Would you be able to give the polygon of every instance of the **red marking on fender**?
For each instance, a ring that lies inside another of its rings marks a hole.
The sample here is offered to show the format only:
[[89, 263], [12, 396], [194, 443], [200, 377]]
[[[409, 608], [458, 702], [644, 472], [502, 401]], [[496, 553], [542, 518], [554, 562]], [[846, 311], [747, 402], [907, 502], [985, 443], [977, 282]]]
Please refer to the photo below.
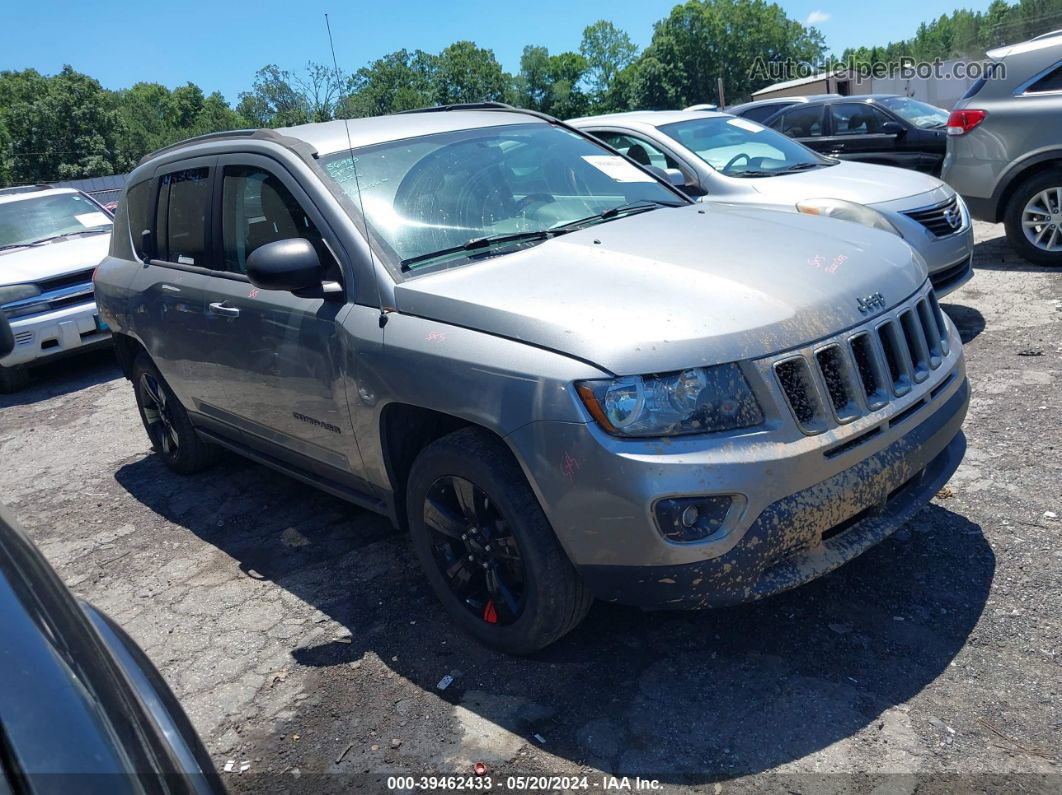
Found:
[[569, 480], [573, 480], [575, 474], [579, 469], [579, 464], [569, 453], [565, 452], [562, 466], [562, 470]]
[[260, 291], [259, 288], [252, 287], [248, 293], [248, 297], [253, 299], [257, 297]]
[[486, 623], [495, 624], [497, 623], [497, 614], [492, 600], [488, 600], [484, 610], [483, 618]]
[[444, 332], [436, 331], [432, 331], [425, 337], [426, 341], [431, 342], [441, 342], [446, 339], [446, 335]]

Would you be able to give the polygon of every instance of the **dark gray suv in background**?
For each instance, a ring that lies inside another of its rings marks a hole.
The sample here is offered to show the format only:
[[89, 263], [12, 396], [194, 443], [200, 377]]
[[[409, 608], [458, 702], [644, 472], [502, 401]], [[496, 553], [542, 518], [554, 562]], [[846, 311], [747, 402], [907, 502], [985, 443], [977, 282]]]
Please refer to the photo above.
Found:
[[541, 649], [574, 627], [597, 598], [650, 607], [705, 607], [751, 600], [790, 588], [841, 565], [893, 532], [937, 492], [961, 460], [968, 391], [960, 338], [937, 304], [923, 260], [898, 236], [845, 221], [749, 208], [698, 205], [656, 175], [583, 133], [548, 117], [504, 107], [459, 108], [195, 138], [147, 157], [133, 173], [118, 213], [110, 256], [96, 270], [97, 295], [153, 445], [171, 469], [188, 473], [207, 465], [219, 444], [391, 518], [405, 528], [430, 583], [453, 619], [482, 642], [516, 653]]
[[955, 106], [948, 121], [948, 147], [941, 177], [961, 194], [974, 217], [994, 223], [1004, 222], [1009, 243], [1028, 261], [1045, 265], [1062, 265], [1062, 30], [1016, 45], [999, 48], [986, 53], [991, 61], [985, 78], [978, 80]]

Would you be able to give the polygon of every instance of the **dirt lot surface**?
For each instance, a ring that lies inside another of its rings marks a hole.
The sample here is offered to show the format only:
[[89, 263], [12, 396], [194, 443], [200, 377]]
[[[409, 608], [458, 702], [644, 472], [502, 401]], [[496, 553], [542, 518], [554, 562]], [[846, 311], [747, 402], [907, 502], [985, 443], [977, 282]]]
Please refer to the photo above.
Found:
[[470, 774], [475, 761], [485, 762], [499, 791], [510, 774], [586, 775], [589, 789], [601, 789], [605, 772], [656, 778], [665, 790], [910, 792], [958, 789], [1047, 791], [1062, 788], [1062, 543], [1062, 273], [1025, 264], [1007, 249], [1000, 226], [980, 226], [975, 279], [943, 303], [964, 334], [973, 397], [965, 429], [970, 444], [964, 464], [937, 499], [896, 535], [829, 577], [758, 604], [695, 614], [651, 614], [598, 604], [580, 629], [536, 658], [510, 658], [487, 651], [454, 631], [419, 574], [407, 539], [383, 520], [251, 463], [231, 458], [193, 478], [174, 476], [150, 453], [130, 389], [106, 352], [46, 368], [29, 390], [0, 400], [0, 495], [74, 592], [105, 610], [145, 649], [183, 703], [211, 753], [231, 789], [250, 791], [386, 791], [389, 774]]

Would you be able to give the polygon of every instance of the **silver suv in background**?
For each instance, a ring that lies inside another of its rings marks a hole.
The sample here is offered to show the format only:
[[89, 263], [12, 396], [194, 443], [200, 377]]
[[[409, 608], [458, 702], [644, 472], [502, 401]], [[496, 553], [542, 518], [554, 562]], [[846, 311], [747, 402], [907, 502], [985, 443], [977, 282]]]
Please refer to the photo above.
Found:
[[590, 133], [643, 165], [661, 168], [687, 193], [713, 203], [735, 203], [837, 218], [876, 228], [901, 237], [925, 259], [936, 294], [943, 297], [972, 278], [973, 231], [968, 212], [954, 190], [937, 178], [911, 170], [829, 158], [780, 133], [751, 120], [720, 113], [665, 111], [641, 111], [574, 119], [571, 124]]
[[501, 106], [478, 105], [192, 139], [150, 156], [130, 175], [109, 254], [96, 271], [97, 295], [152, 444], [172, 470], [189, 473], [207, 465], [218, 444], [389, 517], [411, 533], [411, 550], [454, 622], [485, 643], [515, 653], [543, 648], [580, 623], [593, 598], [651, 607], [704, 607], [749, 601], [795, 586], [847, 562], [897, 529], [937, 492], [962, 459], [968, 390], [960, 338], [937, 304], [924, 264], [897, 236], [852, 223], [745, 207], [702, 206], [616, 151], [550, 117]]
[[0, 392], [13, 392], [28, 383], [28, 365], [107, 343], [111, 334], [100, 320], [93, 297], [92, 272], [108, 250], [113, 216], [91, 198], [78, 190], [43, 185], [0, 189], [0, 310], [10, 321], [15, 343], [12, 353], [0, 357]]
[[941, 176], [963, 196], [974, 217], [994, 223], [1004, 222], [1009, 243], [1028, 261], [1045, 265], [1062, 265], [1062, 30], [1016, 45], [999, 48], [986, 53], [991, 62], [986, 73], [955, 106], [948, 121], [948, 146]]

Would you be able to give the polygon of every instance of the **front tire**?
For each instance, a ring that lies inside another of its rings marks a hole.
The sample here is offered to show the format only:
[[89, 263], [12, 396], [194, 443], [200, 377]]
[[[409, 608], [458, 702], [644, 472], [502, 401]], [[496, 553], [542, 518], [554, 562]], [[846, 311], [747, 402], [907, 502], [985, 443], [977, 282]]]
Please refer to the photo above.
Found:
[[1062, 266], [1062, 170], [1053, 169], [1033, 176], [1018, 186], [1009, 199], [1004, 214], [1004, 222], [1008, 240], [1013, 248], [1025, 259], [1036, 264], [1048, 266]]
[[134, 362], [132, 379], [141, 418], [154, 450], [170, 469], [180, 474], [192, 474], [209, 466], [216, 459], [216, 448], [199, 438], [183, 406], [167, 384], [147, 354], [142, 352]]
[[414, 463], [408, 479], [407, 510], [412, 543], [429, 583], [453, 620], [484, 645], [512, 654], [528, 654], [546, 647], [576, 627], [589, 611], [592, 599], [560, 545], [531, 488], [509, 450], [488, 432], [468, 427], [437, 440], [422, 451]]
[[27, 371], [24, 366], [7, 367], [0, 366], [0, 393], [6, 394], [16, 392], [28, 385], [30, 379]]

